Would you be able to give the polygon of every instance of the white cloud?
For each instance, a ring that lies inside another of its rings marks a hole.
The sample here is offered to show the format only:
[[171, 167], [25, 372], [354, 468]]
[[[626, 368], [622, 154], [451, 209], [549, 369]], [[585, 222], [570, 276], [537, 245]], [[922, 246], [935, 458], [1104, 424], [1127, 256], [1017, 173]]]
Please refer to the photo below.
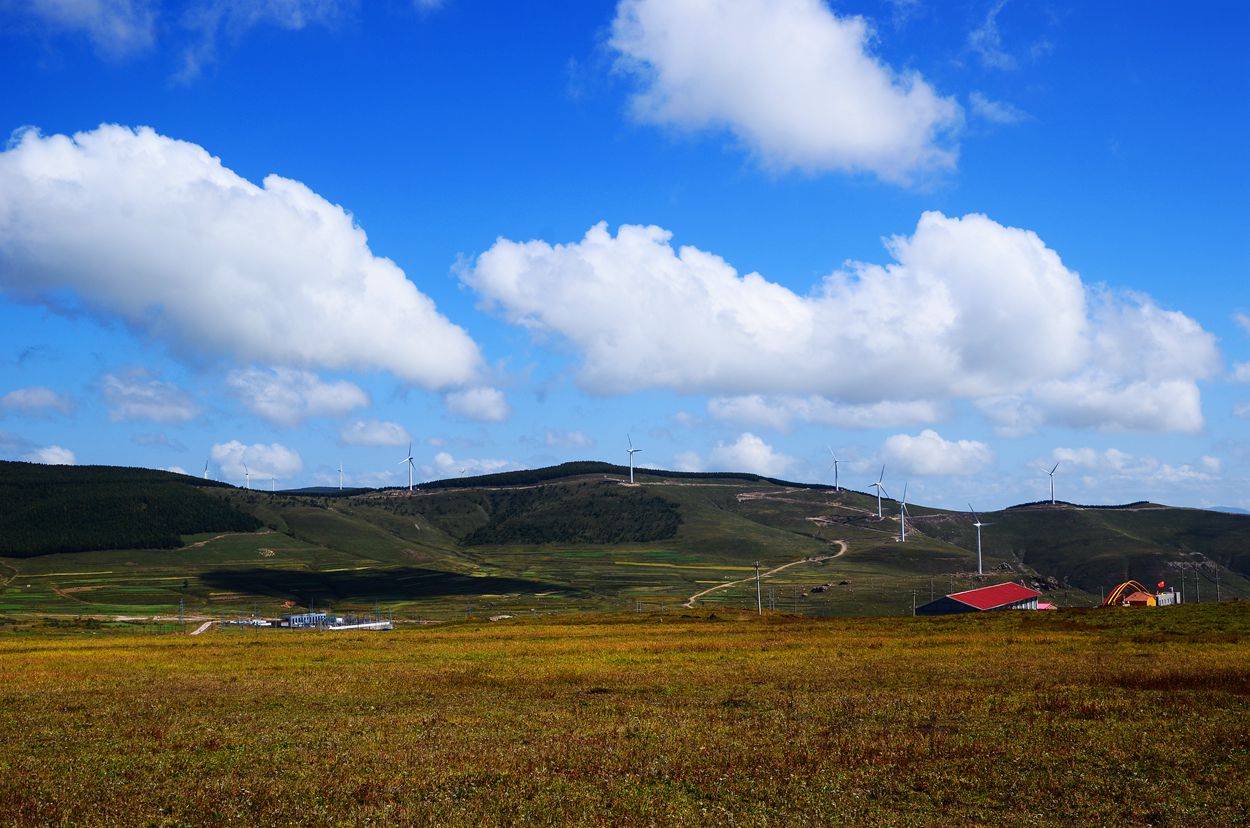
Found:
[[302, 460], [297, 452], [277, 443], [246, 445], [236, 440], [213, 445], [210, 452], [211, 460], [219, 466], [225, 479], [242, 485], [249, 470], [254, 484], [271, 478], [288, 479], [303, 470]]
[[1055, 460], [1068, 463], [1087, 472], [1082, 482], [1095, 490], [1122, 481], [1130, 481], [1138, 485], [1153, 484], [1178, 484], [1208, 482], [1219, 479], [1222, 472], [1222, 462], [1217, 457], [1203, 456], [1194, 462], [1175, 465], [1166, 463], [1154, 457], [1136, 455], [1114, 448], [1105, 449], [1100, 451], [1087, 447], [1078, 449], [1058, 448], [1051, 454]]
[[1234, 320], [1244, 329], [1247, 334], [1250, 334], [1250, 315], [1240, 312], [1236, 312], [1233, 316]]
[[279, 367], [267, 369], [252, 368], [231, 371], [226, 378], [226, 384], [248, 409], [272, 422], [282, 425], [293, 426], [310, 416], [339, 417], [354, 409], [368, 405], [369, 399], [366, 393], [356, 385], [348, 381], [324, 382], [312, 372]]
[[403, 446], [412, 443], [412, 437], [405, 427], [398, 423], [374, 419], [355, 420], [340, 431], [340, 440], [347, 445], [382, 446]]
[[[99, 52], [109, 57], [118, 58], [150, 49], [154, 42], [157, 3], [152, 0], [37, 0], [18, 4], [19, 11], [53, 28], [86, 35]], [[5, 4], [0, 4], [0, 11], [4, 11]]]
[[939, 407], [929, 401], [885, 401], [876, 403], [851, 405], [836, 403], [819, 396], [799, 397], [790, 396], [770, 397], [755, 394], [732, 397], [717, 397], [708, 401], [708, 411], [714, 417], [720, 420], [775, 429], [784, 431], [795, 421], [842, 428], [864, 429], [894, 427], [930, 423], [939, 420]]
[[[722, 258], [693, 247], [672, 248], [669, 231], [625, 224], [614, 238], [601, 222], [579, 242], [564, 245], [501, 239], [460, 274], [489, 308], [540, 336], [555, 332], [580, 352], [579, 383], [593, 393], [620, 394], [653, 387], [726, 396], [808, 397], [811, 420], [853, 424], [886, 415], [923, 421], [926, 406], [946, 400], [991, 400], [983, 410], [1010, 430], [1052, 420], [1087, 426], [1163, 430], [1202, 427], [1197, 380], [1212, 375], [1220, 363], [1214, 338], [1185, 314], [1162, 310], [1144, 295], [1088, 289], [1033, 232], [1003, 226], [980, 214], [955, 219], [932, 211], [922, 215], [913, 234], [885, 240], [894, 262], [885, 266], [852, 261], [803, 296], [756, 273], [741, 276]], [[1161, 408], [1156, 401], [1179, 393], [1180, 408]], [[757, 411], [761, 423], [778, 424], [780, 414]], [[887, 411], [867, 407], [884, 401], [903, 407]]]
[[582, 431], [547, 431], [544, 442], [548, 447], [576, 447], [580, 448], [594, 446], [594, 441]]
[[1007, 0], [1000, 0], [991, 6], [982, 25], [970, 32], [967, 39], [968, 47], [978, 55], [983, 66], [989, 68], [1005, 70], [1015, 69], [1018, 65], [1016, 59], [1004, 50], [997, 20], [998, 16]]
[[[795, 464], [794, 458], [776, 451], [766, 442], [750, 432], [742, 433], [735, 442], [727, 444], [721, 441], [710, 453], [706, 467], [713, 470], [753, 473], [768, 477], [780, 477]], [[693, 456], [679, 455], [679, 464], [690, 465], [682, 461], [690, 461]]]
[[422, 466], [422, 470], [427, 477], [435, 479], [445, 479], [460, 476], [467, 476], [488, 474], [518, 468], [517, 464], [511, 461], [495, 459], [477, 459], [467, 458], [457, 459], [447, 451], [436, 453], [433, 466]]
[[1029, 119], [1029, 114], [1009, 103], [991, 100], [979, 91], [973, 91], [969, 97], [972, 110], [976, 115], [992, 123], [1004, 125], [1016, 124]]
[[674, 467], [676, 471], [691, 472], [702, 472], [704, 469], [704, 464], [701, 457], [695, 452], [689, 451], [677, 453], [674, 458]]
[[868, 171], [890, 181], [907, 181], [917, 173], [954, 167], [956, 155], [948, 136], [958, 128], [963, 114], [955, 100], [938, 95], [916, 71], [898, 73], [869, 51], [873, 34], [863, 17], [838, 17], [820, 0], [620, 0], [609, 43], [620, 54], [619, 65], [638, 79], [642, 87], [632, 100], [632, 111], [639, 120], [686, 129], [725, 127], [769, 166], [782, 169]]
[[897, 467], [906, 472], [924, 475], [971, 475], [988, 468], [993, 463], [993, 453], [987, 444], [972, 440], [949, 441], [943, 438], [934, 430], [925, 429], [918, 435], [897, 434], [886, 439], [883, 445], [882, 456], [888, 466]]
[[495, 388], [485, 387], [478, 387], [445, 394], [444, 402], [447, 409], [452, 413], [469, 419], [486, 422], [504, 422], [511, 413], [504, 394]]
[[57, 411], [61, 413], [68, 413], [72, 407], [72, 403], [68, 396], [62, 395], [46, 387], [38, 386], [16, 389], [0, 397], [0, 409], [31, 414], [49, 411]]
[[1232, 375], [1235, 381], [1246, 383], [1250, 383], [1250, 362], [1234, 363]]
[[177, 385], [156, 379], [143, 370], [135, 370], [122, 375], [106, 374], [101, 377], [100, 386], [105, 401], [111, 408], [110, 416], [114, 421], [129, 420], [148, 420], [164, 423], [188, 422], [199, 413], [199, 408]]
[[474, 380], [481, 360], [477, 346], [463, 330], [449, 322], [390, 260], [374, 256], [351, 216], [298, 182], [270, 174], [261, 188], [235, 174], [197, 145], [166, 138], [150, 130], [107, 125], [72, 137], [24, 131], [0, 158], [0, 287], [14, 297], [63, 310], [65, 293], [73, 294], [71, 311], [81, 307], [167, 341], [176, 350], [203, 356], [229, 355], [242, 360], [301, 368], [383, 370], [426, 389], [456, 386]]
[[195, 41], [183, 51], [183, 64], [177, 78], [184, 81], [197, 77], [204, 67], [216, 58], [219, 40], [223, 35], [232, 40], [237, 40], [250, 29], [265, 25], [296, 32], [312, 25], [331, 25], [356, 5], [348, 0], [202, 0], [189, 8], [183, 18], [183, 25], [195, 33]]
[[76, 463], [74, 451], [55, 445], [43, 447], [36, 448], [25, 455], [21, 458], [29, 462], [51, 465], [72, 465]]
[[190, 474], [182, 467], [176, 465], [171, 465], [173, 466], [164, 467], [164, 470], [174, 473], [184, 475]]
[[1250, 403], [1240, 403], [1234, 406], [1234, 414], [1241, 418], [1246, 418], [1250, 419]]

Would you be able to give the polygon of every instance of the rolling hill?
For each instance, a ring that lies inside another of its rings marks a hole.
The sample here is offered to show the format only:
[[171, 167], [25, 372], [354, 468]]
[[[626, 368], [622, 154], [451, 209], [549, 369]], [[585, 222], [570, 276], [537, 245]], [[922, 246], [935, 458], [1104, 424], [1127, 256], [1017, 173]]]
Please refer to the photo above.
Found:
[[676, 607], [707, 589], [699, 604], [755, 606], [754, 572], [794, 564], [761, 581], [761, 601], [774, 608], [809, 614], [901, 613], [933, 594], [1004, 580], [1020, 580], [1048, 591], [1059, 604], [1090, 605], [1107, 588], [1127, 577], [1178, 584], [1207, 597], [1250, 594], [1250, 517], [1141, 503], [1119, 507], [1025, 504], [986, 516], [984, 576], [976, 576], [975, 532], [965, 514], [910, 505], [909, 536], [900, 544], [893, 501], [879, 521], [873, 495], [742, 474], [694, 474], [636, 469], [637, 485], [627, 485], [627, 468], [589, 462], [424, 484], [411, 494], [406, 489], [282, 492], [247, 491], [186, 476], [146, 470], [0, 463], [0, 613], [40, 612], [147, 616], [176, 611], [180, 603], [194, 613], [277, 612], [285, 606], [388, 607], [410, 616], [449, 617], [467, 613]]

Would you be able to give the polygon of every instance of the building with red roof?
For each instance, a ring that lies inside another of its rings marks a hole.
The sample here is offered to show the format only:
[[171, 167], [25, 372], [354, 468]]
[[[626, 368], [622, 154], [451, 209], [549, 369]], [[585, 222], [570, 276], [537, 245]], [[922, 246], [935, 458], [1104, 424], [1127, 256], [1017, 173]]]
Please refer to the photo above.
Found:
[[1038, 610], [1038, 599], [1041, 593], [1013, 582], [1006, 583], [950, 594], [916, 608], [915, 615], [939, 615], [1012, 609]]

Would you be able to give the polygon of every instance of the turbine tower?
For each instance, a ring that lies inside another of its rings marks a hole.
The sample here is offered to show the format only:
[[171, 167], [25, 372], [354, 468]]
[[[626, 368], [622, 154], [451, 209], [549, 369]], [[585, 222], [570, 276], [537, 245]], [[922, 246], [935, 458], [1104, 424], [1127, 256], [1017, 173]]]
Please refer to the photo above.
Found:
[[882, 510], [881, 501], [883, 489], [882, 483], [883, 479], [885, 466], [883, 464], [879, 479], [874, 483], [870, 484], [870, 488], [877, 488], [877, 517], [882, 519]]
[[276, 479], [275, 477], [271, 477], [271, 493], [276, 491]]
[[977, 529], [977, 552], [978, 566], [977, 575], [983, 574], [982, 567], [982, 557], [981, 528], [984, 526], [989, 526], [994, 524], [982, 522], [979, 517], [969, 502], [969, 508], [974, 518], [973, 526]]
[[827, 447], [832, 459], [831, 468], [835, 473], [835, 492], [840, 491], [840, 488], [838, 478], [838, 466], [840, 462], [834, 453], [831, 447], [827, 446]]
[[413, 475], [415, 468], [414, 458], [412, 454], [412, 443], [410, 442], [406, 458], [398, 463], [402, 465], [406, 463], [408, 466], [408, 471], [409, 481], [408, 486], [410, 494], [413, 489]]
[[[1051, 505], [1055, 505], [1054, 486], [1054, 478], [1059, 464], [1057, 461], [1052, 469], [1046, 472], [1050, 478], [1050, 486], [1051, 492], [1050, 501]], [[1044, 466], [1043, 469], [1045, 471]]]
[[338, 468], [339, 478], [339, 486], [338, 486], [340, 493], [343, 489], [343, 467], [341, 462]]
[[633, 465], [634, 454], [641, 451], [643, 449], [634, 448], [632, 445], [632, 438], [627, 434], [627, 439], [629, 447], [627, 451], [629, 456], [629, 462], [630, 482], [631, 486], [634, 482], [634, 463]]
[[908, 486], [906, 482], [902, 499], [900, 503], [900, 542], [905, 542], [907, 533], [906, 519], [908, 515], [906, 497]]
[[203, 479], [209, 479], [209, 462], [207, 459], [204, 466]]
[[250, 490], [250, 471], [244, 462], [245, 474], [245, 488]]

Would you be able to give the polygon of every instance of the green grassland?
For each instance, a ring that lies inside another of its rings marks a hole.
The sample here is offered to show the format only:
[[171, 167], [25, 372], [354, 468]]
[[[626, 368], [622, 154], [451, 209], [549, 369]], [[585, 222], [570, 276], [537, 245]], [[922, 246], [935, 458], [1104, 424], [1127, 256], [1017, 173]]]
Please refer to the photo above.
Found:
[[1227, 602], [1162, 610], [1076, 610], [932, 618], [823, 619], [710, 610], [460, 622], [377, 633], [215, 630], [199, 637], [143, 635], [97, 621], [87, 629], [31, 623], [0, 623], [0, 825], [384, 825], [813, 826], [1016, 825], [1237, 826], [1250, 811], [1250, 602]]
[[[0, 494], [11, 501], [36, 502], [22, 487], [33, 486], [68, 514], [92, 515], [110, 505], [143, 523], [155, 510], [165, 516], [162, 531], [178, 530], [175, 544], [120, 529], [93, 549], [76, 542], [38, 554], [7, 547], [9, 535], [0, 531], [0, 613], [99, 616], [213, 616], [327, 606], [347, 612], [385, 608], [406, 617], [443, 620], [475, 615], [678, 608], [699, 591], [729, 583], [699, 598], [699, 606], [731, 609], [755, 606], [755, 583], [737, 583], [755, 572], [801, 562], [762, 579], [760, 597], [766, 605], [805, 615], [904, 614], [933, 595], [1009, 579], [1042, 585], [1050, 600], [1065, 606], [1091, 606], [1101, 591], [1128, 577], [1200, 586], [1204, 599], [1234, 596], [1250, 596], [1250, 517], [1145, 505], [1121, 509], [1033, 506], [993, 513], [984, 537], [985, 577], [976, 577], [975, 534], [966, 515], [912, 506], [908, 540], [900, 544], [895, 503], [885, 502], [885, 519], [875, 517], [876, 499], [861, 493], [785, 483], [751, 475], [719, 475], [640, 471], [633, 487], [620, 467], [589, 463], [428, 484], [414, 491], [386, 490], [341, 496], [245, 491], [161, 472], [36, 467], [0, 463]], [[42, 512], [37, 509], [6, 518], [36, 539]], [[179, 508], [150, 510], [152, 486]]]

